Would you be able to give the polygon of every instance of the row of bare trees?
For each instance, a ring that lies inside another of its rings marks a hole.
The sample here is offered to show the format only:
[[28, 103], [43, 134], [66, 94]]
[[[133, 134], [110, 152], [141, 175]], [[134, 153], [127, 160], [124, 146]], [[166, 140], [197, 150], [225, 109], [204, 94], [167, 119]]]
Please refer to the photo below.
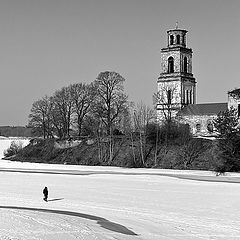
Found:
[[[106, 158], [111, 162], [119, 151], [116, 148], [116, 142], [113, 136], [122, 133], [129, 139], [131, 139], [131, 146], [133, 158], [137, 163], [137, 157], [141, 161], [140, 165], [144, 165], [148, 154], [149, 154], [146, 146], [147, 132], [147, 125], [156, 119], [154, 110], [142, 103], [135, 105], [127, 100], [128, 98], [124, 91], [124, 79], [119, 73], [106, 71], [101, 73], [97, 76], [96, 80], [89, 84], [81, 83], [72, 84], [57, 91], [51, 96], [45, 96], [33, 103], [29, 117], [29, 126], [33, 128], [34, 132], [39, 136], [43, 136], [43, 138], [53, 138], [66, 139], [74, 135], [77, 136], [89, 135], [97, 140], [99, 147], [99, 159]], [[100, 146], [103, 141], [107, 142], [107, 158], [105, 152], [106, 146], [104, 149]]]
[[41, 99], [36, 101], [33, 103], [29, 117], [29, 126], [33, 127], [36, 133], [43, 136], [44, 138], [48, 138], [56, 136], [61, 139], [67, 138], [71, 135], [70, 131], [77, 132], [77, 136], [81, 136], [84, 124], [89, 125], [98, 124], [97, 128], [103, 127], [107, 134], [110, 135], [113, 130], [114, 125], [116, 125], [118, 118], [127, 110], [128, 104], [127, 97], [124, 91], [123, 85], [124, 79], [121, 75], [115, 72], [101, 72], [95, 81], [89, 84], [81, 83], [72, 84], [57, 91], [51, 96], [45, 96]]
[[[156, 111], [143, 103], [135, 104], [128, 101], [128, 98], [124, 91], [124, 79], [120, 74], [115, 72], [106, 71], [101, 73], [97, 76], [96, 80], [89, 84], [83, 83], [75, 83], [54, 92], [53, 96], [45, 96], [33, 103], [29, 117], [29, 126], [32, 127], [37, 136], [43, 136], [43, 138], [52, 138], [67, 139], [73, 136], [90, 136], [97, 140], [99, 159], [105, 159], [109, 165], [117, 155], [121, 146], [121, 141], [117, 140], [113, 135], [123, 133], [125, 137], [122, 142], [126, 141], [130, 142], [130, 146], [133, 163], [136, 166], [147, 166], [147, 160], [153, 149], [155, 153], [155, 163], [157, 159], [160, 150], [159, 141], [160, 135], [157, 120]], [[172, 119], [172, 106], [176, 97], [177, 87], [173, 86], [167, 88], [163, 86], [161, 91], [154, 95], [156, 106], [161, 107], [163, 116], [168, 128], [164, 137], [168, 142]], [[149, 145], [149, 133], [150, 131], [151, 139]], [[104, 146], [103, 142], [107, 143]]]
[[32, 104], [31, 112], [29, 116], [29, 126], [32, 127], [36, 134], [44, 137], [45, 138], [51, 138], [55, 136], [59, 137], [61, 139], [66, 138], [70, 136], [70, 130], [74, 127], [78, 132], [80, 136], [82, 127], [83, 120], [90, 110], [90, 109], [95, 92], [95, 88], [92, 83], [89, 85], [80, 83], [78, 84], [73, 84], [56, 91], [52, 96], [45, 96], [41, 99], [36, 101]]

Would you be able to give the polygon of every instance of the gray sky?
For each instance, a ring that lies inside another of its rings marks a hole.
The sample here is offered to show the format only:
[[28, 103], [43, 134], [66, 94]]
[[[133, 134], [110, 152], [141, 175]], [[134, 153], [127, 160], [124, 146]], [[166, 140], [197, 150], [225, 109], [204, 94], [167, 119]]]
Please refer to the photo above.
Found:
[[56, 90], [71, 83], [84, 82], [88, 83], [95, 80], [99, 72], [108, 70], [118, 72], [126, 79], [125, 89], [130, 99], [136, 102], [142, 101], [148, 105], [152, 105], [152, 95], [157, 89], [157, 81], [160, 71], [160, 48], [167, 46], [166, 31], [175, 27], [175, 22], [179, 21], [179, 28], [188, 30], [187, 45], [193, 49], [193, 73], [197, 81], [197, 103], [227, 102], [227, 91], [240, 86], [239, 68], [240, 42], [240, 0], [172, 0], [31, 0], [0, 0], [0, 110], [1, 114], [0, 125], [26, 125], [30, 111], [32, 103], [46, 95], [51, 95]]

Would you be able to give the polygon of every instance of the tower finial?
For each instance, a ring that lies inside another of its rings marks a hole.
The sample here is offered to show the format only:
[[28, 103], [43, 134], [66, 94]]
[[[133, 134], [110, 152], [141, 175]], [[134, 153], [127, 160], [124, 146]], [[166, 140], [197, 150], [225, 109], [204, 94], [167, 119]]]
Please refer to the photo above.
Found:
[[176, 21], [176, 29], [178, 29], [178, 21]]

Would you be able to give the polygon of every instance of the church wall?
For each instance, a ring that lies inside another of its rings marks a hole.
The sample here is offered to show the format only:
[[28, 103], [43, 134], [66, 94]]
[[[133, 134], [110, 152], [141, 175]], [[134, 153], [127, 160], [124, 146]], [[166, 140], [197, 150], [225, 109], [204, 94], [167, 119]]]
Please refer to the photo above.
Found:
[[[157, 121], [160, 123], [164, 121], [166, 121], [166, 117], [165, 115], [167, 114], [167, 110], [159, 109], [158, 108], [157, 115]], [[171, 110], [171, 116], [172, 118], [176, 118], [176, 116], [179, 110]]]
[[166, 118], [164, 115], [164, 111], [166, 115], [167, 113], [167, 102], [168, 104], [167, 91], [170, 90], [171, 90], [172, 94], [170, 95], [172, 96], [171, 101], [171, 115], [172, 117], [176, 117], [176, 115], [180, 109], [181, 107], [181, 103], [180, 105], [181, 99], [181, 85], [180, 81], [172, 81], [170, 82], [158, 82], [158, 87], [159, 101], [157, 113], [157, 117], [159, 121], [166, 120]]
[[[176, 103], [181, 103], [181, 82], [179, 81], [170, 81], [168, 82], [158, 82], [158, 93], [162, 94], [161, 95], [160, 97], [161, 99], [160, 103], [162, 104], [165, 103], [165, 105], [168, 101], [167, 96], [167, 91], [170, 90], [171, 90], [172, 94], [172, 98], [171, 100], [173, 105], [178, 104]], [[180, 105], [179, 106], [180, 108]]]
[[168, 73], [168, 59], [169, 57], [173, 57], [174, 61], [174, 72], [180, 72], [180, 52], [178, 51], [173, 51], [169, 52], [162, 52], [161, 57], [161, 65], [162, 73]]
[[[199, 135], [204, 136], [208, 136], [213, 135], [213, 132], [210, 132], [208, 129], [209, 124], [211, 124], [213, 128], [213, 120], [218, 116], [214, 115], [190, 115], [188, 116], [181, 116], [179, 119], [180, 122], [185, 124], [189, 124], [192, 134], [197, 136]], [[197, 128], [197, 124], [200, 124], [200, 132]]]
[[197, 103], [196, 102], [196, 89], [195, 84], [187, 80], [185, 80], [182, 84], [182, 102], [186, 103], [186, 97], [187, 99], [186, 92], [187, 91], [189, 91], [189, 95], [192, 95], [190, 96], [192, 97], [188, 96], [192, 99], [188, 102], [191, 104]]
[[235, 98], [229, 95], [228, 98], [228, 108], [230, 109], [232, 107], [237, 110], [238, 110], [238, 106], [240, 105], [240, 98]]
[[181, 64], [182, 62], [181, 67], [181, 72], [184, 72], [184, 66], [183, 62], [185, 57], [187, 57], [187, 71], [188, 73], [192, 73], [192, 55], [191, 55], [188, 53], [181, 53], [180, 60], [181, 58]]
[[187, 57], [187, 71], [188, 73], [192, 73], [192, 55], [188, 53], [181, 52], [178, 50], [171, 50], [173, 51], [162, 52], [161, 57], [161, 65], [162, 73], [168, 73], [168, 59], [169, 57], [173, 57], [174, 61], [174, 72], [184, 72], [183, 65], [184, 57]]

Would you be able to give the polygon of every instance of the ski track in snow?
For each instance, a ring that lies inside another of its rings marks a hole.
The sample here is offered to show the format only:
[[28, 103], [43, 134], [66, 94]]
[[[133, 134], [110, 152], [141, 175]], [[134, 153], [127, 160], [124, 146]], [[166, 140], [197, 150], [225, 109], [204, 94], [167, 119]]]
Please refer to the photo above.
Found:
[[[134, 239], [138, 240], [211, 240], [240, 239], [240, 201], [240, 174], [230, 174], [226, 176], [216, 177], [213, 173], [204, 171], [180, 171], [148, 169], [126, 169], [106, 167], [71, 166], [22, 163], [16, 163], [1, 160], [0, 165], [0, 181], [0, 240], [40, 240], [65, 240], [79, 239], [88, 240], [130, 240]], [[65, 174], [52, 174], [21, 172], [6, 172], [7, 169], [38, 171], [57, 171]], [[49, 186], [49, 196], [52, 201], [46, 202], [42, 201], [42, 190], [44, 186]], [[72, 172], [80, 172], [80, 175], [69, 175], [65, 173]], [[194, 179], [202, 181], [191, 181]]]

